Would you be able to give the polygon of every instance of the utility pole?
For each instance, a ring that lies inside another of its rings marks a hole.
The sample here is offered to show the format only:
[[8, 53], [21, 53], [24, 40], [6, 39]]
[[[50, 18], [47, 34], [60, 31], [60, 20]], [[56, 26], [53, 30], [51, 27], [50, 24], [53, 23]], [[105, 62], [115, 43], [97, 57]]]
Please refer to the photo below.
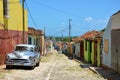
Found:
[[46, 54], [46, 47], [45, 40], [46, 36], [45, 38], [46, 35], [45, 32], [46, 34], [45, 30], [46, 32], [45, 27], [44, 25], [44, 54]]
[[23, 20], [23, 34], [22, 32], [23, 36], [23, 44], [25, 44], [25, 19], [24, 8], [24, 4], [25, 0], [22, 0], [22, 8]]
[[71, 19], [69, 19], [69, 54], [68, 55], [70, 59], [71, 57], [70, 46], [70, 45], [71, 37], [70, 39], [71, 35], [70, 36], [71, 32]]
[[72, 19], [69, 19], [69, 44], [71, 40], [71, 37], [70, 39], [71, 36], [71, 23]]
[[63, 32], [61, 35], [61, 41], [63, 41]]
[[46, 35], [45, 32], [45, 25], [44, 27], [44, 39]]

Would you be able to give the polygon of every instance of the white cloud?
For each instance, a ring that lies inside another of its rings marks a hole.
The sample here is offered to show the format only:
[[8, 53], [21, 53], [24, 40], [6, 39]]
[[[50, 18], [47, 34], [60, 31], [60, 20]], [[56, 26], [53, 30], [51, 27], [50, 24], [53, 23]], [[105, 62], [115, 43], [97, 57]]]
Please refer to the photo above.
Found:
[[93, 20], [93, 18], [91, 17], [86, 17], [84, 20], [88, 22], [94, 21]]

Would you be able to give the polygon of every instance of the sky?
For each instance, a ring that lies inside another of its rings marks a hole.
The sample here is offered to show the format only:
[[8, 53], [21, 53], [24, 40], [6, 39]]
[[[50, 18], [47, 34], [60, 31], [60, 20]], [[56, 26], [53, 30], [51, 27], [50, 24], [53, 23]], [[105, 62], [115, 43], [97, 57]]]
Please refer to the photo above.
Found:
[[45, 34], [48, 36], [62, 36], [63, 33], [63, 36], [68, 36], [69, 34], [69, 19], [71, 19], [71, 36], [79, 36], [83, 34], [88, 31], [95, 30], [101, 31], [100, 30], [105, 28], [110, 17], [119, 10], [120, 10], [120, 0], [26, 0], [26, 5], [29, 7], [25, 9], [29, 9], [28, 16], [28, 23], [29, 27], [32, 27], [36, 29], [44, 30], [44, 26], [45, 28]]

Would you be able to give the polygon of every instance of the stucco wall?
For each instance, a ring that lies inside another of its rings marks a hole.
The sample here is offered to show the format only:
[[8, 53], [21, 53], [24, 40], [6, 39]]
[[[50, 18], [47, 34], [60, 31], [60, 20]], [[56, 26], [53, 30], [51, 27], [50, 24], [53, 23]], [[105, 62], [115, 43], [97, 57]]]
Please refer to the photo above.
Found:
[[120, 12], [112, 16], [112, 24], [110, 25], [112, 25], [111, 29], [120, 29]]
[[[102, 50], [103, 53], [102, 58], [103, 56], [103, 60], [102, 60], [104, 65], [109, 66], [107, 67], [111, 67], [111, 31], [112, 23], [111, 25], [112, 21], [112, 18], [110, 18], [109, 23], [108, 21], [107, 27], [103, 35], [103, 52]], [[107, 53], [104, 51], [105, 39], [109, 40], [108, 41], [108, 45], [105, 46], [108, 46], [108, 52]]]
[[101, 61], [101, 55], [100, 52], [101, 54], [100, 49], [101, 44], [100, 46], [100, 40], [97, 44], [97, 66], [100, 66], [101, 64], [100, 65]]
[[[23, 19], [22, 15], [23, 17], [22, 10], [22, 5], [21, 5], [19, 0], [9, 0], [9, 3], [11, 4], [8, 5], [9, 11], [8, 17], [9, 16], [8, 18], [4, 18], [4, 22], [6, 27], [6, 29], [11, 30], [15, 30], [22, 31], [23, 29], [23, 21], [22, 23]], [[27, 12], [25, 9], [25, 31], [28, 31], [28, 19]]]
[[75, 55], [80, 58], [80, 43], [76, 43], [75, 46]]
[[92, 42], [92, 48], [91, 57], [91, 61], [93, 65], [94, 63], [94, 42]]
[[[88, 44], [86, 45], [88, 46], [84, 46], [84, 50], [85, 54], [84, 52], [84, 58], [86, 62], [90, 62], [91, 61], [91, 57], [90, 46], [90, 41], [87, 40], [86, 44], [84, 39], [84, 45]], [[87, 50], [86, 51], [86, 49], [87, 49]]]
[[44, 36], [41, 36], [40, 39], [40, 45], [41, 51], [41, 55], [44, 55], [45, 44], [44, 43]]
[[0, 1], [0, 29], [3, 29], [4, 28], [4, 24], [3, 11], [3, 3], [4, 2]]
[[[8, 17], [5, 17], [3, 13], [3, 1], [4, 0], [0, 1], [0, 23], [4, 24], [3, 25], [2, 28], [0, 25], [0, 64], [3, 64], [5, 59], [5, 55], [8, 53], [13, 51], [16, 44], [20, 44], [23, 43], [23, 39], [22, 35], [23, 37], [23, 31], [22, 33], [23, 28], [23, 24], [22, 20], [23, 22], [22, 18], [23, 20], [22, 15], [22, 7], [19, 0], [8, 0], [9, 2], [8, 1], [8, 6], [9, 12]], [[27, 43], [27, 38], [28, 38], [27, 34], [28, 28], [27, 15], [27, 11], [25, 11], [25, 38], [24, 42], [25, 41], [24, 43]]]

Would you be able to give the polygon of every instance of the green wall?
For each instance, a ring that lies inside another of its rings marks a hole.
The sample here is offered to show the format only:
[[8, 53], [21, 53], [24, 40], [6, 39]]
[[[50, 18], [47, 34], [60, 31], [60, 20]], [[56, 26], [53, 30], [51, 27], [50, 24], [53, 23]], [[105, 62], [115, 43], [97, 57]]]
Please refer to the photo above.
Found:
[[100, 66], [100, 57], [101, 59], [100, 52], [100, 43], [98, 41], [97, 46], [97, 55], [98, 53], [97, 58], [97, 62], [98, 60], [97, 65], [98, 66]]
[[[97, 42], [97, 66], [100, 66], [100, 44], [101, 43]], [[94, 44], [96, 43], [92, 42], [92, 48], [91, 57], [91, 61], [93, 65], [94, 63], [94, 53], [95, 55], [94, 48]]]
[[85, 51], [84, 56], [86, 62], [91, 62], [91, 58], [90, 45], [90, 41], [84, 40], [84, 53]]
[[[94, 64], [94, 56], [95, 52], [94, 51], [94, 44], [96, 43], [88, 40], [84, 40], [84, 58], [86, 62], [92, 62], [90, 63]], [[100, 60], [101, 56], [100, 55], [100, 42], [98, 40], [97, 45], [97, 66], [100, 66], [100, 62], [101, 64]], [[91, 43], [91, 51], [90, 48], [90, 41]]]
[[93, 65], [94, 63], [94, 42], [92, 42], [92, 48], [91, 57], [91, 61]]

